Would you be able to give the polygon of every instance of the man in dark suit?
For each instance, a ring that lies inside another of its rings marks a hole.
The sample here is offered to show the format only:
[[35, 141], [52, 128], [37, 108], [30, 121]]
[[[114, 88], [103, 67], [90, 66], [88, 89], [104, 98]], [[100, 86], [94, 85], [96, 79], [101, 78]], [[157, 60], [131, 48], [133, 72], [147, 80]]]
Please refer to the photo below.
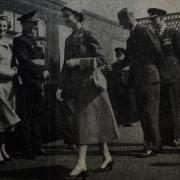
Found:
[[123, 68], [128, 65], [132, 66], [131, 67], [131, 79], [133, 76], [133, 80], [136, 97], [137, 105], [144, 135], [144, 149], [142, 152], [138, 153], [137, 157], [149, 157], [155, 155], [160, 151], [161, 147], [161, 140], [159, 132], [159, 109], [160, 87], [160, 79], [159, 75], [158, 66], [161, 55], [161, 50], [160, 45], [158, 40], [149, 29], [137, 23], [134, 16], [133, 12], [131, 12], [126, 8], [125, 8], [118, 12], [118, 17], [120, 25], [125, 29], [130, 30], [130, 36], [127, 41], [127, 47], [126, 51], [125, 60], [119, 63], [119, 68]]
[[150, 16], [150, 19], [154, 28], [154, 32], [158, 38], [160, 42], [162, 49], [162, 59], [160, 67], [161, 82], [161, 86], [160, 111], [160, 131], [162, 139], [163, 144], [167, 145], [180, 146], [180, 63], [180, 31], [178, 31], [169, 27], [168, 26], [165, 21], [164, 16], [167, 13], [164, 10], [155, 8], [149, 8], [148, 12]]
[[14, 42], [14, 56], [18, 62], [18, 72], [22, 80], [22, 84], [19, 89], [17, 104], [18, 108], [18, 113], [22, 120], [21, 127], [22, 132], [20, 141], [22, 141], [23, 149], [23, 154], [26, 158], [30, 159], [34, 159], [35, 155], [44, 154], [46, 153], [41, 147], [41, 121], [43, 113], [43, 89], [43, 85], [44, 81], [48, 78], [49, 74], [48, 70], [46, 69], [45, 62], [45, 56], [42, 48], [39, 44], [36, 34], [37, 34], [37, 30], [38, 20], [37, 15], [35, 11], [23, 15], [17, 19], [21, 22], [22, 28], [22, 35], [15, 37]]

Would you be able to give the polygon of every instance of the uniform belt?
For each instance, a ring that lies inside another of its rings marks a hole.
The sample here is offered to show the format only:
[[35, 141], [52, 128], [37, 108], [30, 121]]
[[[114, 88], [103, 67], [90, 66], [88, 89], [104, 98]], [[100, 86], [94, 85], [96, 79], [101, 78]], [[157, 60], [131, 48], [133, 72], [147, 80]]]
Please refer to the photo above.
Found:
[[45, 64], [45, 60], [43, 59], [33, 59], [30, 61], [36, 65], [39, 65], [44, 66]]

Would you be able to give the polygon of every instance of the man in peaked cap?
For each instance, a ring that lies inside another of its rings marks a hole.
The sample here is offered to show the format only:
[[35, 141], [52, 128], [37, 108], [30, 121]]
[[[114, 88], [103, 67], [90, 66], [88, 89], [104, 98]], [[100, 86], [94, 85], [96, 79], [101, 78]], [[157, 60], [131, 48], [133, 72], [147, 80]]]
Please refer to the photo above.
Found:
[[142, 152], [138, 153], [137, 157], [148, 157], [156, 155], [160, 151], [161, 147], [161, 140], [159, 132], [159, 109], [160, 87], [160, 81], [158, 67], [159, 62], [161, 55], [160, 44], [157, 38], [150, 29], [137, 23], [134, 16], [133, 12], [130, 11], [126, 8], [121, 9], [118, 14], [119, 23], [123, 28], [130, 31], [130, 36], [127, 41], [127, 46], [126, 53], [124, 61], [120, 62], [115, 65], [120, 67], [118, 68], [123, 68], [131, 64], [131, 68], [133, 73], [134, 90], [135, 90], [137, 106], [139, 113], [140, 118], [144, 136], [144, 149]]
[[32, 11], [28, 13], [23, 15], [16, 19], [22, 23], [27, 22], [34, 22], [39, 20], [38, 16], [37, 15], [36, 11]]
[[33, 159], [37, 155], [41, 154], [42, 155], [46, 153], [41, 147], [41, 121], [43, 113], [43, 107], [44, 103], [42, 95], [43, 93], [43, 82], [49, 77], [49, 73], [45, 65], [45, 55], [42, 48], [38, 45], [39, 43], [37, 36], [37, 32], [38, 18], [35, 10], [31, 12], [23, 15], [16, 20], [21, 21], [22, 29], [22, 35], [14, 38], [14, 45], [13, 49], [14, 55], [18, 62], [18, 71], [20, 76], [22, 80], [22, 84], [19, 91], [17, 103], [18, 113], [22, 120], [21, 126], [22, 134], [23, 155], [28, 159]]
[[166, 15], [166, 11], [161, 9], [153, 8], [148, 9], [149, 17], [151, 21], [154, 28], [154, 31], [160, 42], [162, 50], [162, 59], [160, 67], [161, 73], [161, 83], [160, 114], [160, 131], [162, 139], [163, 144], [176, 146], [180, 145], [180, 88], [179, 90], [180, 84], [180, 32], [169, 27], [167, 25], [165, 21], [164, 15]]
[[150, 18], [154, 18], [159, 16], [163, 16], [167, 14], [168, 13], [164, 10], [156, 8], [149, 8], [148, 11], [149, 16], [150, 14]]

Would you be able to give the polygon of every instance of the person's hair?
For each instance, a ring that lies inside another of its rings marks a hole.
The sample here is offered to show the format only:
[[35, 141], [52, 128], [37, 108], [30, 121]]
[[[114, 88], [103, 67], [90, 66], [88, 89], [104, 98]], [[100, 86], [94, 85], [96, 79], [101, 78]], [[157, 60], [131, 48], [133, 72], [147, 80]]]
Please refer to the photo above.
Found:
[[84, 18], [83, 13], [80, 13], [71, 9], [67, 7], [63, 7], [61, 10], [61, 12], [66, 11], [64, 10], [68, 10], [72, 12], [74, 16], [78, 17], [78, 20], [80, 23], [84, 21]]
[[127, 18], [133, 16], [134, 16], [133, 12], [128, 10], [129, 9], [125, 8], [121, 10], [118, 12], [118, 18], [122, 19], [123, 18]]
[[0, 16], [0, 21], [6, 21], [7, 22], [8, 30], [11, 28], [11, 23], [7, 16]]

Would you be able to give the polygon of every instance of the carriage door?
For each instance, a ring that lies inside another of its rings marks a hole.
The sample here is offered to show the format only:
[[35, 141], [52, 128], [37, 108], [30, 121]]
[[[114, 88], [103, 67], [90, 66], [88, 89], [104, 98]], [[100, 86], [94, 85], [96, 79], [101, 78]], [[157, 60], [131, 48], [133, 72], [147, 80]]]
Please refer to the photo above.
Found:
[[64, 61], [64, 55], [65, 41], [67, 37], [71, 34], [72, 30], [69, 28], [68, 28], [64, 25], [60, 25], [58, 26], [59, 38], [59, 46], [60, 50], [59, 48], [60, 54], [60, 69], [61, 71]]

